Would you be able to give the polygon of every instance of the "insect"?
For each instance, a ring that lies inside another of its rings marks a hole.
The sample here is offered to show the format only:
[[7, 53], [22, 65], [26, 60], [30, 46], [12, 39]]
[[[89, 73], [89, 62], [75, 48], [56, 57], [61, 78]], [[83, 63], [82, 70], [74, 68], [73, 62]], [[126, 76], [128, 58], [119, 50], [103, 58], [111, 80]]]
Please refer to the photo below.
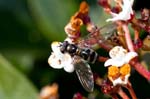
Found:
[[64, 41], [60, 47], [60, 51], [63, 53], [67, 52], [68, 53], [72, 56], [76, 55], [79, 56], [85, 60], [91, 63], [95, 63], [96, 60], [98, 55], [94, 50], [87, 48], [83, 48], [85, 49], [80, 48], [74, 44], [70, 44], [68, 41]]
[[[95, 32], [90, 34], [85, 37], [81, 38], [83, 39], [76, 43], [78, 44], [71, 43], [67, 41], [65, 41], [61, 43], [56, 42], [52, 44], [52, 48], [54, 52], [50, 57], [49, 60], [50, 60], [49, 63], [52, 67], [57, 68], [62, 68], [64, 65], [64, 70], [65, 68], [64, 64], [65, 65], [68, 65], [71, 69], [72, 71], [72, 68], [75, 69], [75, 70], [80, 82], [86, 91], [91, 92], [93, 91], [94, 87], [94, 79], [92, 71], [89, 64], [87, 63], [95, 63], [95, 62], [98, 58], [99, 57], [97, 53], [93, 50], [91, 46], [92, 46], [96, 43], [97, 43], [101, 40], [105, 41], [115, 32], [113, 31], [117, 28], [113, 28], [116, 26], [111, 24], [112, 25], [103, 26], [105, 27], [96, 30]], [[64, 58], [66, 57], [63, 56], [65, 56], [69, 57], [68, 60]], [[64, 63], [62, 62], [65, 61]], [[57, 66], [58, 65], [60, 66]]]
[[98, 54], [93, 50], [88, 48], [84, 49], [80, 48], [74, 44], [71, 44], [66, 41], [64, 41], [60, 46], [60, 51], [63, 53], [68, 53], [72, 56], [73, 60], [73, 64], [77, 75], [82, 85], [86, 90], [90, 92], [93, 91], [94, 85], [93, 74], [91, 69], [88, 63], [86, 62], [95, 63], [96, 59], [97, 61]]

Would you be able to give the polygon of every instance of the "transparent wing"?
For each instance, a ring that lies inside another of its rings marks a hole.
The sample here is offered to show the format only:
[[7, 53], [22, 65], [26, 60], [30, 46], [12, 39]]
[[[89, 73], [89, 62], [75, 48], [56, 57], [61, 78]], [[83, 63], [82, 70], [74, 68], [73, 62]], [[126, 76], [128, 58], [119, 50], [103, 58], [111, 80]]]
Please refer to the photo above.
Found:
[[109, 37], [110, 38], [117, 32], [117, 28], [116, 24], [112, 23], [110, 24], [108, 24], [100, 28], [100, 36], [102, 36], [106, 41]]
[[82, 59], [82, 58], [78, 56], [74, 56], [74, 60], [73, 63], [75, 67], [76, 73], [78, 77], [80, 82], [86, 91], [91, 92], [93, 91], [94, 87], [94, 83], [93, 74], [91, 69], [88, 63]]
[[114, 34], [118, 33], [117, 32], [117, 28], [116, 24], [112, 23], [110, 24], [108, 24], [102, 27], [98, 28], [92, 33], [89, 34], [84, 37], [81, 38], [83, 39], [81, 39], [79, 44], [77, 45], [80, 46], [82, 48], [86, 47], [90, 48], [95, 49], [95, 47], [97, 47], [99, 43], [103, 43], [107, 45], [111, 45], [110, 44], [108, 41], [108, 39], [112, 38]]

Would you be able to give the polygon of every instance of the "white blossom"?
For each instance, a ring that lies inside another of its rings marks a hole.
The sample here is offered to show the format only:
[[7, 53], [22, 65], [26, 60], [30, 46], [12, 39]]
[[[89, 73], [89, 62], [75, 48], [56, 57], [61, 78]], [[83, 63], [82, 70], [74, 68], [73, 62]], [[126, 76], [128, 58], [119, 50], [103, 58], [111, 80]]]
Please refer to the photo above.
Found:
[[56, 69], [58, 69], [65, 68], [63, 69], [67, 72], [73, 72], [74, 71], [74, 67], [72, 63], [73, 61], [71, 57], [68, 53], [63, 53], [60, 51], [60, 47], [61, 43], [59, 42], [54, 42], [51, 44], [52, 50], [53, 51], [48, 59], [48, 62], [50, 66]]
[[123, 10], [119, 13], [118, 14], [116, 13], [111, 12], [111, 14], [113, 17], [114, 18], [110, 18], [106, 20], [107, 22], [112, 21], [118, 21], [119, 20], [126, 21], [130, 20], [132, 15], [134, 15], [132, 7], [134, 0], [123, 0], [123, 5], [119, 3], [122, 9]]
[[114, 47], [114, 48], [110, 50], [109, 54], [111, 58], [107, 60], [104, 64], [105, 67], [110, 66], [110, 65], [120, 67], [125, 64], [128, 63], [129, 63], [130, 60], [138, 55], [136, 52], [126, 52], [128, 51], [123, 48], [124, 47], [119, 46], [118, 46]]

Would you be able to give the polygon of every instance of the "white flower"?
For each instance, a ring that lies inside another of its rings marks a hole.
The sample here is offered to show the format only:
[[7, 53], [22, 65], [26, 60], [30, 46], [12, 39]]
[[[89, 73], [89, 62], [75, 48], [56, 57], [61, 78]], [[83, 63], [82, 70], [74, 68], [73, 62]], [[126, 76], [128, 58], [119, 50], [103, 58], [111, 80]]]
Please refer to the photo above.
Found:
[[60, 47], [61, 43], [59, 42], [54, 42], [51, 44], [52, 50], [53, 51], [48, 59], [48, 62], [50, 66], [56, 69], [58, 69], [65, 68], [63, 69], [67, 72], [73, 72], [74, 71], [74, 67], [72, 63], [73, 61], [71, 57], [68, 53], [63, 53], [60, 51]]
[[122, 8], [122, 10], [119, 14], [111, 12], [111, 14], [113, 17], [114, 18], [110, 18], [106, 20], [107, 22], [110, 21], [118, 21], [119, 20], [126, 21], [130, 20], [132, 15], [134, 14], [133, 11], [132, 7], [134, 0], [123, 0], [123, 6], [121, 3], [120, 5]]
[[120, 67], [125, 64], [129, 63], [130, 60], [138, 55], [136, 52], [126, 52], [128, 51], [123, 48], [124, 47], [119, 46], [118, 46], [114, 47], [114, 48], [110, 50], [109, 54], [111, 58], [107, 60], [104, 64], [105, 67], [110, 66], [110, 65]]
[[113, 84], [115, 86], [119, 84], [120, 85], [124, 85], [128, 83], [128, 79], [130, 75], [131, 69], [130, 65], [129, 64], [130, 60], [138, 55], [137, 54], [136, 52], [127, 52], [127, 50], [120, 46], [118, 46], [114, 47], [114, 48], [110, 50], [109, 55], [111, 58], [107, 60], [104, 64], [105, 67], [109, 66], [108, 69], [108, 77], [109, 79]]

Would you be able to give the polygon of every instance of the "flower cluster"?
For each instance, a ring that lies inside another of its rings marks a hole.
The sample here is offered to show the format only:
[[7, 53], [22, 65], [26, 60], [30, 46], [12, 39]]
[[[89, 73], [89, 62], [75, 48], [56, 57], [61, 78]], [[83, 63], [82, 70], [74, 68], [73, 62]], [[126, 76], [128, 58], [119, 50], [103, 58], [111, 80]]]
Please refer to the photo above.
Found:
[[[62, 42], [53, 42], [51, 46], [52, 48], [52, 52], [48, 60], [49, 65], [55, 69], [59, 69], [63, 68], [67, 72], [72, 72], [76, 69], [73, 64], [74, 60], [71, 58], [76, 54], [70, 54], [72, 50], [76, 52], [77, 58], [81, 58], [82, 60], [78, 59], [79, 63], [76, 64], [82, 67], [79, 68], [87, 69], [87, 74], [79, 70], [78, 72], [80, 73], [79, 80], [82, 81], [84, 86], [92, 86], [89, 80], [90, 77], [93, 78], [92, 72], [90, 70], [90, 66], [83, 62], [95, 58], [93, 53], [90, 53], [90, 50], [96, 50], [92, 46], [98, 45], [98, 47], [110, 52], [109, 53], [110, 58], [101, 56], [96, 57], [98, 62], [104, 62], [104, 67], [108, 67], [108, 72], [106, 73], [107, 77], [105, 78], [100, 78], [99, 75], [94, 78], [96, 84], [100, 86], [102, 90], [105, 94], [109, 94], [114, 99], [118, 99], [118, 94], [124, 99], [129, 99], [129, 98], [125, 91], [121, 88], [124, 87], [129, 91], [130, 95], [133, 99], [137, 99], [137, 98], [132, 88], [129, 78], [131, 74], [131, 69], [133, 68], [141, 75], [148, 80], [150, 80], [150, 72], [142, 66], [138, 59], [138, 54], [139, 50], [149, 50], [150, 46], [144, 44], [140, 37], [140, 30], [142, 29], [150, 33], [150, 10], [144, 8], [141, 13], [141, 18], [136, 18], [136, 12], [132, 9], [134, 0], [114, 0], [116, 6], [112, 8], [110, 0], [98, 0], [98, 3], [103, 7], [105, 12], [111, 15], [113, 17], [106, 20], [107, 22], [111, 21], [117, 32], [111, 31], [112, 35], [106, 38], [103, 34], [103, 28], [98, 28], [91, 20], [89, 15], [89, 6], [84, 0], [81, 4], [79, 9], [71, 18], [69, 22], [64, 29], [67, 35], [64, 41], [70, 42], [71, 46], [75, 45], [80, 48], [78, 49], [75, 47], [66, 47], [70, 53], [68, 52], [63, 53], [61, 50]], [[81, 26], [85, 25], [86, 31], [90, 33], [86, 37], [86, 38], [81, 36]], [[130, 23], [134, 32], [134, 36], [132, 39], [128, 24]], [[73, 99], [78, 99], [82, 98], [82, 95], [78, 93], [74, 97]], [[118, 42], [120, 43], [114, 42], [107, 38], [113, 38], [116, 37]], [[108, 31], [110, 27], [106, 27], [105, 32]], [[147, 38], [149, 34], [147, 32], [147, 36], [144, 38]], [[82, 49], [89, 49], [87, 50], [80, 50]], [[82, 54], [84, 58], [82, 58]], [[86, 68], [83, 66], [87, 66]]]

